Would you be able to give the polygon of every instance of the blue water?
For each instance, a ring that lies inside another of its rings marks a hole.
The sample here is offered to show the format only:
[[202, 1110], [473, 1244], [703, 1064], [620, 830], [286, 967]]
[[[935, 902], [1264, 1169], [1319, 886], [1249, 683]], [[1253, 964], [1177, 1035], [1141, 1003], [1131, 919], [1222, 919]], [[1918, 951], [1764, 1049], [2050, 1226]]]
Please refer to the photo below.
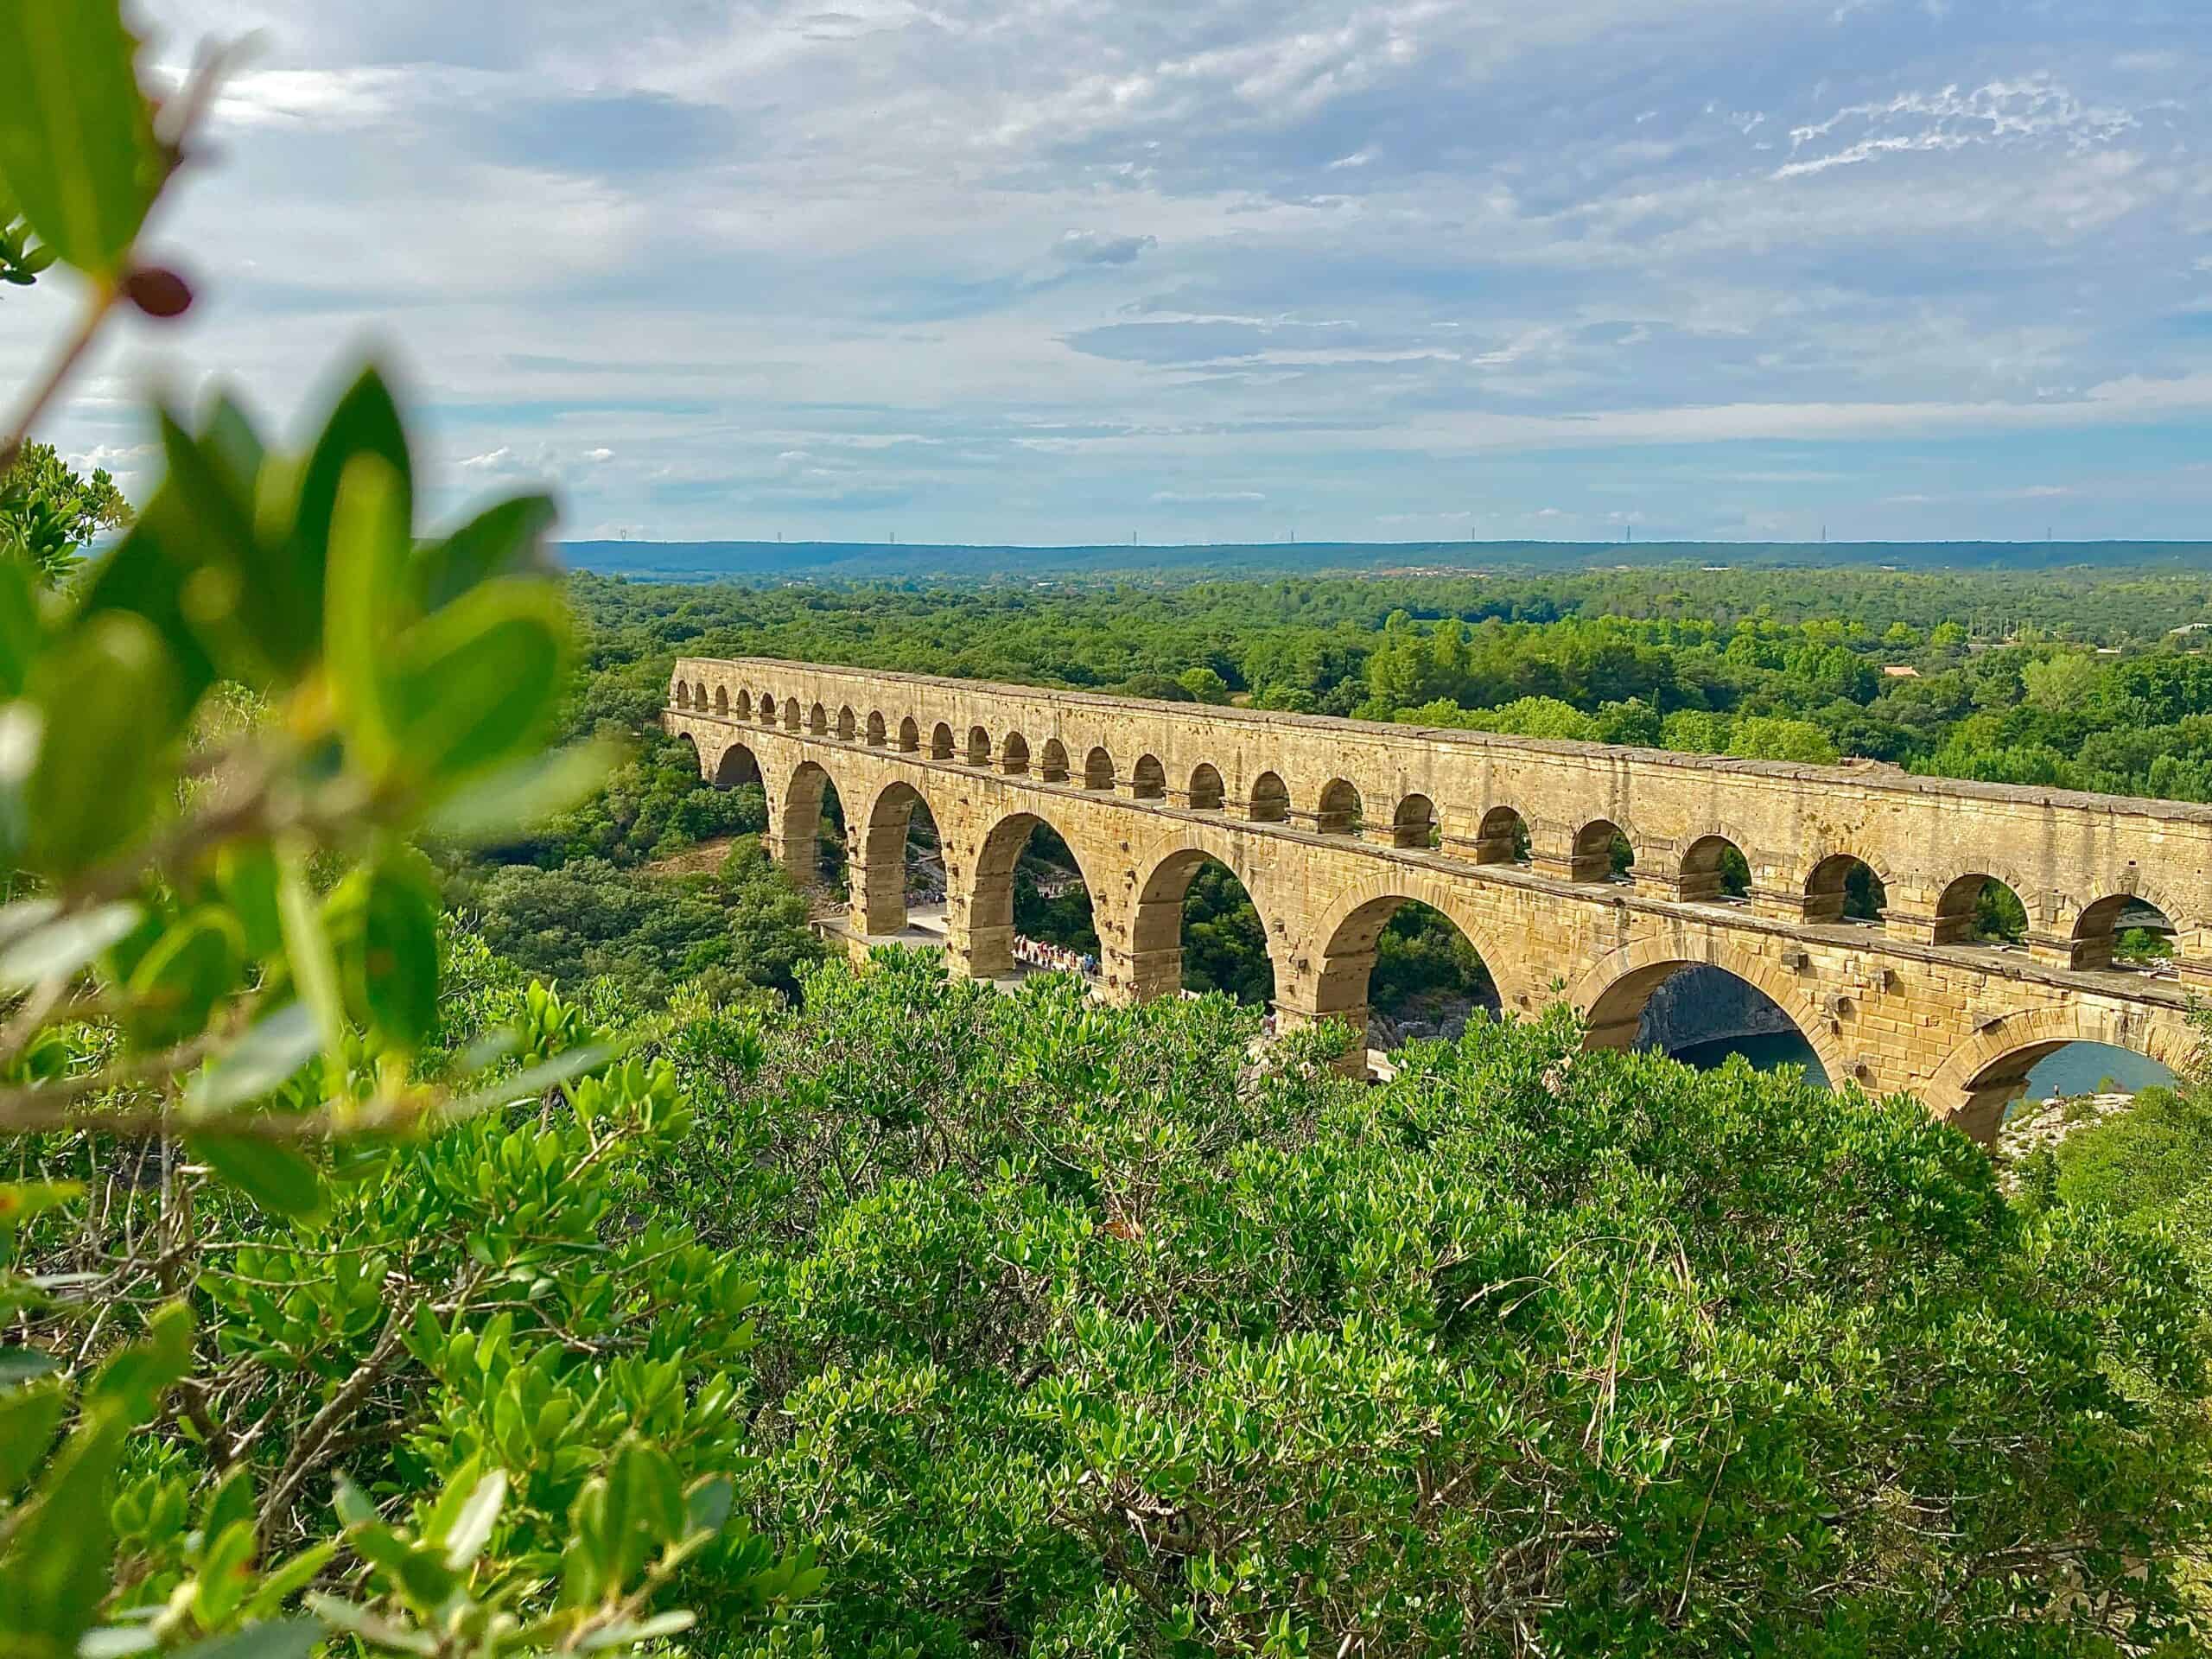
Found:
[[[2158, 1062], [2129, 1050], [2099, 1044], [2075, 1043], [2058, 1050], [2039, 1063], [2030, 1073], [2024, 1098], [2039, 1100], [2054, 1096], [2094, 1092], [2107, 1077], [2120, 1093], [2175, 1082], [2174, 1072]], [[1771, 1071], [1788, 1064], [1804, 1066], [1807, 1081], [1825, 1087], [1829, 1080], [1810, 1046], [1795, 1031], [1723, 1039], [1694, 1045], [1676, 1052], [1674, 1058], [1700, 1069], [1713, 1069], [1732, 1054], [1742, 1053], [1757, 1070]]]

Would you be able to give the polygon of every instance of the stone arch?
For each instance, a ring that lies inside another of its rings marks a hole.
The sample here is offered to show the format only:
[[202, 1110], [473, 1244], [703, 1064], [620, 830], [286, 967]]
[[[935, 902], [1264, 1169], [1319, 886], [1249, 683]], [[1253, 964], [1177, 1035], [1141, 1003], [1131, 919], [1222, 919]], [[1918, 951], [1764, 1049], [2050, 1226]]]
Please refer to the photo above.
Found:
[[1338, 896], [1316, 918], [1296, 953], [1295, 967], [1305, 980], [1307, 1006], [1299, 1011], [1312, 1019], [1344, 1018], [1354, 1026], [1357, 1041], [1347, 1059], [1363, 1072], [1370, 976], [1376, 963], [1380, 938], [1398, 908], [1409, 902], [1423, 905], [1444, 916], [1473, 948], [1497, 988], [1503, 1011], [1527, 1010], [1535, 1006], [1520, 965], [1492, 937], [1458, 884], [1431, 874], [1414, 865], [1403, 865]]
[[1188, 789], [1188, 804], [1192, 810], [1216, 811], [1223, 809], [1225, 803], [1225, 791], [1222, 776], [1217, 768], [1207, 763], [1201, 763], [1192, 771]]
[[1711, 903], [1748, 899], [1751, 882], [1750, 863], [1738, 842], [1726, 833], [1714, 832], [1694, 837], [1681, 856], [1677, 880], [1677, 896], [1682, 902]]
[[1644, 939], [1611, 951], [1582, 974], [1567, 999], [1587, 1020], [1586, 1047], [1624, 1049], [1633, 1044], [1643, 1009], [1659, 985], [1682, 967], [1703, 965], [1720, 969], [1758, 989], [1788, 1016], [1815, 1054], [1830, 1080], [1839, 1086], [1855, 1073], [1831, 1022], [1785, 971], [1763, 957], [1719, 938], [1707, 937], [1688, 948], [1664, 938]]
[[702, 711], [707, 709], [709, 696], [708, 690], [704, 682], [702, 680], [694, 682], [693, 690], [693, 703], [695, 708]]
[[1086, 756], [1083, 785], [1087, 791], [1110, 791], [1114, 786], [1116, 777], [1114, 763], [1109, 752], [1103, 747], [1093, 747]]
[[1589, 821], [1576, 832], [1572, 843], [1569, 879], [1580, 882], [1611, 882], [1633, 868], [1634, 856], [1631, 849], [1627, 865], [1619, 864], [1618, 849], [1624, 844], [1633, 847], [1624, 830], [1610, 819], [1601, 817]]
[[717, 760], [712, 779], [715, 787], [722, 790], [733, 789], [748, 783], [760, 784], [765, 787], [765, 776], [756, 753], [750, 747], [741, 741], [733, 741], [724, 747]]
[[1030, 770], [1030, 752], [1026, 738], [1018, 731], [1008, 733], [1000, 745], [999, 751], [1001, 770], [1007, 775], [1024, 775]]
[[[1878, 922], [1888, 900], [1889, 883], [1883, 874], [1872, 861], [1851, 850], [1833, 850], [1818, 859], [1806, 877], [1803, 887], [1803, 918], [1815, 925], [1852, 921]], [[1854, 875], [1865, 871], [1865, 887], [1871, 893], [1876, 914], [1872, 918], [1848, 915]]]
[[886, 746], [887, 735], [885, 718], [880, 710], [873, 710], [868, 716], [865, 729], [865, 741], [868, 746], [880, 747]]
[[2120, 965], [2149, 966], [2150, 963], [2121, 963], [2117, 953], [2124, 934], [2139, 931], [2163, 935], [2166, 947], [2164, 956], [2170, 960], [2178, 946], [2178, 930], [2171, 912], [2134, 892], [2109, 894], [2082, 907], [2075, 918], [2069, 942], [2069, 964], [2075, 970], [2107, 969]]
[[857, 718], [855, 711], [849, 704], [840, 708], [836, 721], [836, 736], [841, 741], [850, 742], [855, 740], [857, 734]]
[[1178, 994], [1182, 988], [1184, 963], [1183, 929], [1185, 903], [1193, 880], [1207, 864], [1220, 866], [1239, 882], [1260, 918], [1266, 952], [1277, 989], [1288, 982], [1288, 964], [1282, 960], [1283, 934], [1270, 919], [1271, 909], [1258, 876], [1231, 837], [1220, 832], [1192, 828], [1144, 849], [1137, 862], [1138, 876], [1129, 932], [1129, 984], [1138, 1000]]
[[800, 729], [801, 713], [797, 698], [787, 696], [782, 703], [782, 719], [784, 728], [788, 732], [795, 733]]
[[1254, 822], [1287, 823], [1290, 814], [1290, 796], [1283, 780], [1276, 772], [1264, 772], [1254, 781], [1249, 799], [1249, 816]]
[[748, 721], [753, 718], [753, 702], [750, 692], [741, 688], [734, 697], [732, 712], [737, 720]]
[[968, 863], [966, 890], [956, 902], [963, 919], [965, 969], [972, 978], [1001, 978], [1014, 971], [1014, 879], [1015, 866], [1034, 829], [1041, 823], [1052, 829], [1067, 846], [1090, 899], [1103, 942], [1107, 905], [1112, 895], [1086, 859], [1080, 841], [1045, 814], [1019, 810], [997, 819], [978, 839]]
[[1510, 805], [1496, 805], [1486, 810], [1479, 822], [1476, 842], [1476, 863], [1528, 865], [1531, 861], [1531, 836], [1528, 823], [1520, 812]]
[[827, 769], [817, 760], [802, 760], [785, 780], [779, 798], [772, 799], [771, 821], [776, 833], [776, 842], [783, 850], [783, 861], [792, 880], [804, 887], [819, 879], [819, 839], [825, 792], [836, 789], [842, 806], [844, 793]]
[[1929, 1109], [1984, 1145], [1993, 1143], [2006, 1107], [2024, 1091], [2029, 1072], [2044, 1058], [2073, 1042], [2101, 1044], [2142, 1053], [2179, 1073], [2187, 1070], [2196, 1058], [2199, 1041], [2179, 1011], [2151, 1011], [2134, 1005], [2101, 1005], [2078, 998], [2069, 1002], [1990, 1020], [1958, 1043], [1916, 1092]]
[[2027, 907], [2028, 890], [2014, 875], [1981, 868], [1955, 878], [1947, 884], [1937, 898], [1932, 938], [1935, 944], [1965, 945], [2000, 943], [1977, 937], [1977, 916], [1984, 892], [1993, 886], [2004, 890], [2018, 904], [2024, 917], [2023, 934], [2033, 927], [2037, 917]]
[[1166, 794], [1165, 766], [1155, 755], [1147, 753], [1140, 756], [1133, 770], [1131, 779], [1132, 798], [1142, 799], [1162, 799]]
[[824, 706], [817, 701], [810, 708], [807, 719], [807, 728], [810, 734], [818, 736], [828, 735], [829, 720]]
[[1363, 805], [1357, 788], [1347, 779], [1337, 777], [1324, 785], [1318, 800], [1315, 815], [1315, 829], [1324, 835], [1357, 835], [1362, 828]]
[[713, 707], [715, 715], [726, 717], [731, 713], [728, 686], [718, 684], [713, 690]]
[[953, 734], [949, 724], [940, 721], [933, 728], [931, 741], [931, 757], [937, 760], [950, 760], [954, 758], [955, 747]]
[[689, 683], [678, 679], [675, 686], [675, 701], [677, 709], [688, 710], [692, 707]]
[[758, 699], [757, 707], [758, 718], [763, 725], [772, 725], [777, 721], [778, 708], [776, 700], [772, 694], [764, 691]]
[[993, 745], [989, 733], [983, 726], [977, 724], [970, 728], [966, 741], [964, 761], [970, 767], [987, 768], [990, 766]]
[[1426, 794], [1414, 793], [1402, 797], [1393, 815], [1392, 843], [1395, 848], [1414, 849], [1433, 849], [1440, 845], [1440, 828], [1433, 801]]
[[701, 753], [696, 737], [690, 731], [683, 731], [677, 734], [678, 740], [690, 747], [693, 754], [695, 765], [702, 779], [711, 779], [711, 774]]
[[918, 805], [936, 826], [942, 842], [944, 818], [922, 790], [904, 779], [893, 779], [880, 787], [857, 822], [855, 846], [859, 858], [853, 872], [852, 897], [856, 923], [864, 934], [880, 937], [902, 931], [909, 923], [906, 854], [915, 808]]
[[899, 728], [898, 746], [900, 752], [910, 753], [918, 753], [921, 746], [919, 728], [914, 717], [910, 715], [903, 718]]
[[1044, 746], [1039, 762], [1039, 773], [1044, 782], [1055, 784], [1065, 783], [1069, 776], [1069, 759], [1065, 746], [1057, 736], [1047, 740]]

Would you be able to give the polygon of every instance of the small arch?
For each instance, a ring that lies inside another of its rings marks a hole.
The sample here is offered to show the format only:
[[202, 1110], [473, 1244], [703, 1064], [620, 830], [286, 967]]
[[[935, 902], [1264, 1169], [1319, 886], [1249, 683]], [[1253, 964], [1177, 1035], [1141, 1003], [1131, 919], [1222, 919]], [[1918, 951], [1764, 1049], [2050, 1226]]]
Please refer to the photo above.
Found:
[[1086, 757], [1083, 787], [1089, 791], [1109, 791], [1114, 787], [1116, 778], [1114, 763], [1109, 752], [1102, 747], [1094, 747]]
[[693, 701], [695, 708], [703, 711], [708, 708], [709, 694], [703, 681], [694, 682], [693, 691]]
[[1357, 834], [1362, 827], [1363, 804], [1357, 789], [1347, 780], [1336, 778], [1323, 786], [1315, 815], [1315, 827], [1322, 834], [1345, 835]]
[[943, 761], [953, 760], [955, 752], [954, 736], [949, 724], [940, 721], [934, 727], [931, 735], [931, 753], [932, 760]]
[[2076, 969], [2116, 969], [2152, 973], [2171, 973], [2174, 969], [2177, 929], [2164, 910], [2135, 894], [2125, 893], [2105, 897], [2085, 907], [2077, 919], [2070, 943], [2070, 965]]
[[1147, 753], [1141, 756], [1133, 771], [1131, 781], [1131, 793], [1134, 798], [1143, 799], [1161, 799], [1167, 794], [1164, 766], [1155, 755]]
[[1682, 902], [1707, 903], [1748, 900], [1751, 891], [1751, 873], [1747, 859], [1735, 842], [1721, 835], [1707, 835], [1694, 840], [1682, 856], [1676, 893]]
[[829, 729], [829, 719], [823, 705], [817, 701], [810, 706], [808, 715], [807, 726], [810, 734], [819, 736], [827, 735]]
[[898, 747], [901, 753], [918, 753], [921, 746], [919, 727], [912, 715], [903, 717], [899, 728]]
[[770, 694], [764, 692], [759, 698], [757, 705], [758, 718], [763, 725], [774, 725], [778, 716], [777, 700]]
[[714, 712], [718, 715], [727, 717], [730, 712], [729, 696], [727, 685], [717, 685], [713, 691], [713, 702]]
[[1808, 875], [1804, 891], [1803, 919], [1816, 925], [1851, 923], [1880, 924], [1889, 904], [1885, 884], [1868, 862], [1849, 853], [1836, 853], [1821, 859]]
[[985, 727], [976, 725], [970, 728], [966, 743], [965, 763], [972, 767], [987, 768], [991, 763], [992, 744], [990, 736]]
[[736, 719], [748, 721], [753, 718], [753, 705], [750, 693], [741, 688], [736, 694], [732, 712]]
[[1214, 811], [1223, 810], [1225, 801], [1224, 785], [1219, 772], [1210, 764], [1202, 763], [1194, 769], [1191, 778], [1188, 794], [1189, 805], [1192, 810]]
[[868, 746], [879, 747], [885, 747], [887, 741], [887, 728], [884, 715], [879, 710], [870, 712], [866, 727], [866, 741]]
[[854, 709], [849, 705], [841, 708], [836, 721], [836, 735], [841, 741], [849, 742], [855, 741], [857, 734], [857, 719]]
[[691, 706], [689, 683], [679, 680], [675, 686], [675, 702], [677, 709], [688, 710]]
[[1955, 879], [1939, 897], [1933, 934], [1934, 944], [2006, 948], [2024, 944], [2028, 925], [2027, 912], [2018, 893], [2010, 884], [1994, 876], [1977, 872]]
[[1286, 785], [1281, 777], [1273, 772], [1266, 772], [1255, 779], [1249, 794], [1249, 816], [1255, 822], [1285, 823], [1290, 815], [1290, 798]]
[[1063, 742], [1056, 737], [1047, 740], [1043, 749], [1039, 769], [1039, 775], [1045, 782], [1057, 784], [1065, 783], [1069, 776], [1069, 760], [1067, 751]]
[[1009, 732], [1000, 746], [999, 752], [1001, 770], [1007, 775], [1022, 775], [1029, 772], [1030, 754], [1026, 739], [1018, 732]]
[[1441, 836], [1433, 802], [1425, 795], [1414, 793], [1402, 798], [1395, 811], [1392, 830], [1392, 844], [1398, 849], [1433, 849], [1440, 846]]
[[785, 731], [796, 733], [800, 728], [801, 712], [796, 698], [786, 697], [782, 705], [783, 724]]
[[1575, 881], [1590, 882], [1627, 881], [1635, 862], [1632, 846], [1624, 831], [1609, 819], [1596, 819], [1583, 826], [1573, 839], [1569, 876]]
[[1487, 810], [1479, 823], [1476, 847], [1476, 863], [1529, 865], [1532, 858], [1532, 840], [1527, 823], [1521, 814], [1510, 806], [1495, 806]]

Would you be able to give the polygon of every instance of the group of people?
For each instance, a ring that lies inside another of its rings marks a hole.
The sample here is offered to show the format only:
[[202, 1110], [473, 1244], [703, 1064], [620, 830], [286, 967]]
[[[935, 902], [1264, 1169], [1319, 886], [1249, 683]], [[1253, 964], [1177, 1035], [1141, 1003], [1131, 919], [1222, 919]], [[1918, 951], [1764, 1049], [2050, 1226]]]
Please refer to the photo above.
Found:
[[1012, 949], [1018, 961], [1040, 969], [1076, 973], [1089, 976], [1097, 973], [1099, 964], [1096, 956], [1074, 950], [1065, 947], [1035, 940], [1016, 933]]

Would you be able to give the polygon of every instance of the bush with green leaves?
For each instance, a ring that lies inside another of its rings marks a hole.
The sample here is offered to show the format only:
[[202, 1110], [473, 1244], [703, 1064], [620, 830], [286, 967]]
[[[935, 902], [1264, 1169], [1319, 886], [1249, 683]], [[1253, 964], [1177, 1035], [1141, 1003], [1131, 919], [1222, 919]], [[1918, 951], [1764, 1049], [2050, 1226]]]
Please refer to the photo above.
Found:
[[[723, 1625], [810, 1592], [815, 1570], [727, 1522], [741, 1451], [751, 1280], [682, 1227], [639, 1212], [637, 1173], [687, 1133], [671, 1068], [601, 1042], [580, 1008], [502, 977], [464, 943], [442, 950], [437, 884], [410, 837], [506, 838], [579, 798], [607, 766], [597, 748], [547, 751], [572, 662], [569, 619], [537, 550], [553, 509], [539, 496], [500, 502], [442, 536], [417, 532], [409, 433], [382, 376], [371, 368], [345, 387], [297, 451], [275, 445], [237, 402], [156, 412], [166, 474], [119, 543], [60, 593], [52, 563], [0, 556], [0, 861], [16, 900], [0, 911], [0, 1122], [12, 1166], [0, 1203], [0, 1652], [51, 1659], [170, 1650], [289, 1659], [336, 1633], [351, 1649], [440, 1656], [621, 1649], [688, 1627], [691, 1615], [652, 1605], [679, 1573], [713, 1581]], [[124, 305], [162, 318], [189, 304], [189, 289], [137, 251], [147, 210], [187, 158], [215, 65], [157, 104], [139, 87], [134, 41], [111, 0], [0, 7], [0, 180], [35, 243], [8, 224], [10, 274], [36, 276], [48, 252], [82, 278], [83, 315], [0, 446], [2, 474], [99, 329]]]
[[700, 1107], [690, 1147], [652, 1172], [661, 1200], [716, 1244], [754, 1254], [763, 1281], [759, 1461], [741, 1478], [740, 1503], [765, 1530], [819, 1533], [833, 1648], [928, 1654], [2082, 1654], [2194, 1650], [2177, 1564], [2204, 1539], [2209, 1505], [2202, 1287], [2163, 1245], [2092, 1212], [2015, 1210], [1980, 1151], [1905, 1098], [1880, 1103], [1733, 1066], [1704, 1075], [1655, 1056], [1587, 1052], [1566, 1012], [1402, 1051], [1398, 1078], [1375, 1089], [1336, 1078], [1302, 1036], [1255, 1060], [1256, 1016], [1218, 997], [1109, 1011], [1066, 979], [1034, 979], [1014, 995], [945, 982], [927, 960], [884, 958], [861, 975], [831, 967], [808, 981], [805, 1017], [756, 1033], [719, 1015], [671, 1034], [668, 1051]]

